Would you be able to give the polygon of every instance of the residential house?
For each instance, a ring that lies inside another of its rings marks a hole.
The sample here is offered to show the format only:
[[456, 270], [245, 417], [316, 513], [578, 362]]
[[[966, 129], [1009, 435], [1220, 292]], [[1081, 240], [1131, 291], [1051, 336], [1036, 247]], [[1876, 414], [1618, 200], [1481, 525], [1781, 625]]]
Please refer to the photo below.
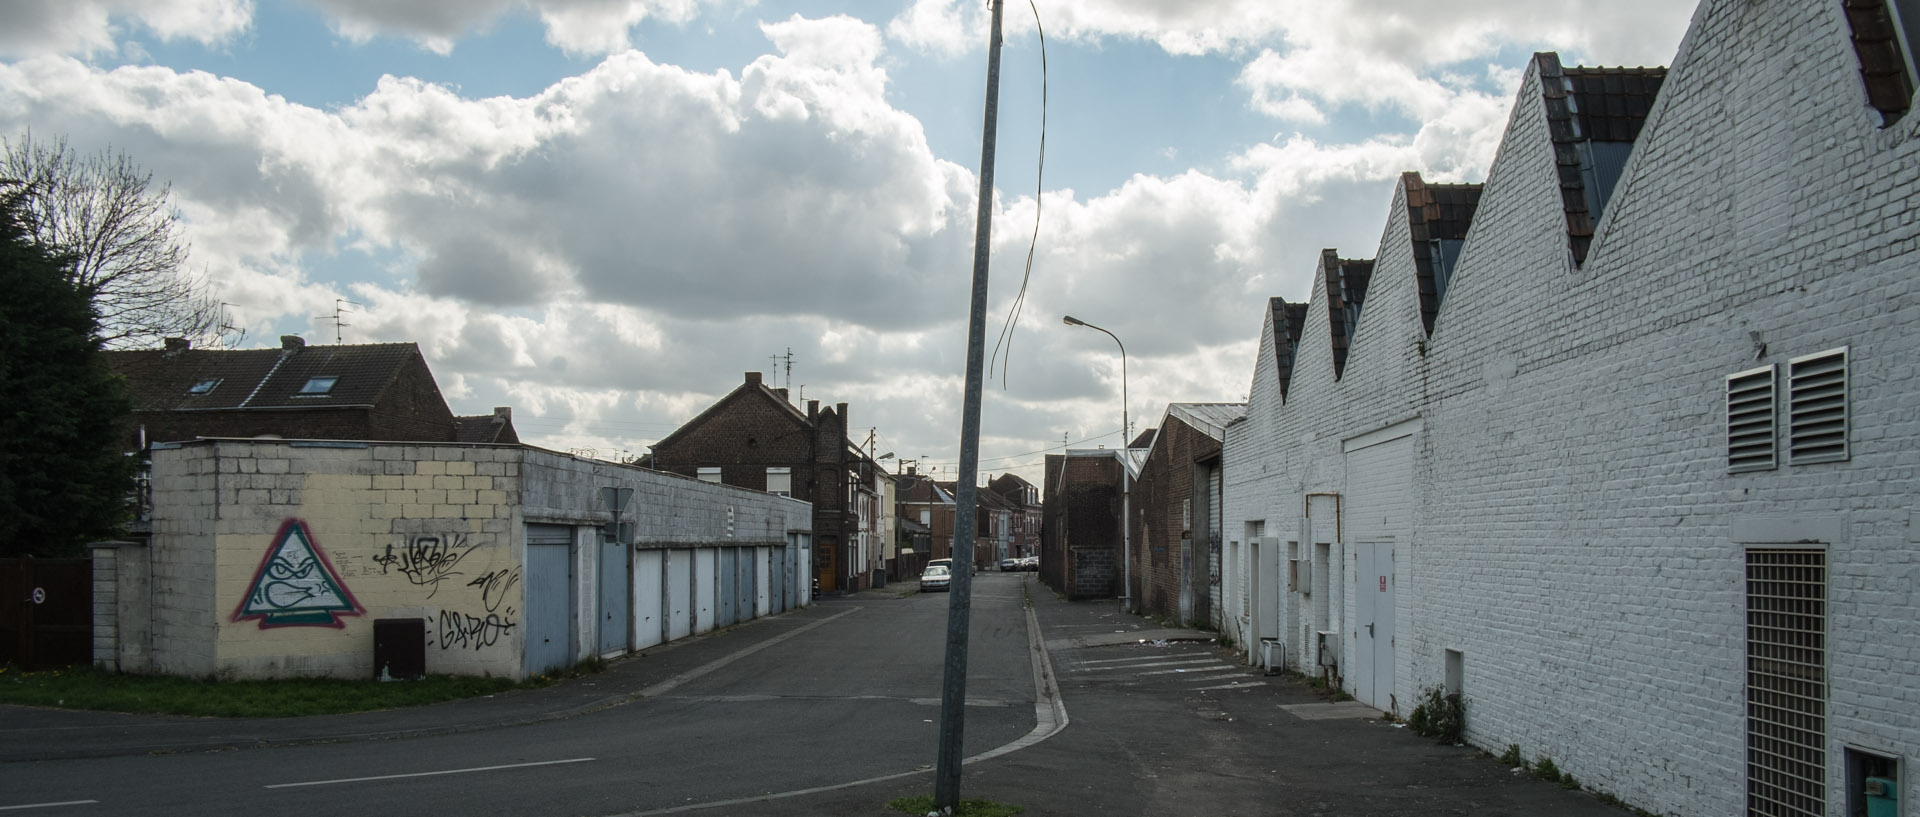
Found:
[[1913, 6], [1901, 0], [1704, 0], [1671, 68], [1570, 68], [1548, 53], [1530, 61], [1484, 187], [1434, 185], [1411, 173], [1398, 180], [1374, 257], [1355, 261], [1323, 253], [1305, 306], [1269, 302], [1245, 418], [1228, 426], [1222, 448], [1227, 536], [1223, 598], [1233, 636], [1290, 667], [1328, 678], [1364, 703], [1405, 716], [1428, 689], [1465, 696], [1467, 742], [1553, 761], [1588, 787], [1660, 814], [1835, 815], [1920, 799], [1920, 607], [1911, 603], [1920, 539], [1912, 507], [1920, 379], [1920, 134], [1914, 112]]
[[1135, 583], [1134, 597], [1141, 611], [1185, 622], [1214, 623], [1221, 551], [1221, 491], [1220, 444], [1226, 425], [1243, 415], [1245, 403], [1175, 403], [1168, 406], [1146, 452], [1138, 480], [1131, 488], [1131, 574]]
[[766, 387], [759, 372], [746, 372], [742, 384], [651, 447], [650, 468], [804, 500], [813, 504], [813, 570], [823, 592], [860, 590], [872, 583], [879, 523], [877, 493], [881, 468], [849, 440], [847, 403], [823, 409], [817, 400], [808, 400], [804, 413], [789, 402], [786, 390]]
[[930, 559], [952, 558], [953, 535], [957, 512], [955, 496], [939, 483], [910, 467], [907, 473], [898, 477], [901, 486], [897, 505], [899, 517], [925, 529], [923, 533], [916, 532], [915, 536], [924, 535], [924, 545], [916, 544], [915, 549], [922, 557], [921, 564]]
[[1041, 490], [1020, 476], [1009, 472], [990, 480], [987, 488], [1006, 501], [1011, 508], [1010, 526], [1008, 535], [1009, 556], [1016, 558], [1034, 557], [1038, 555], [1042, 517]]
[[109, 367], [125, 378], [134, 400], [127, 450], [143, 450], [152, 443], [221, 437], [447, 442], [518, 443], [509, 408], [496, 408], [491, 415], [464, 417], [453, 415], [416, 343], [308, 345], [298, 336], [286, 335], [280, 348], [231, 350], [193, 349], [185, 339], [168, 339], [162, 349], [105, 352]]

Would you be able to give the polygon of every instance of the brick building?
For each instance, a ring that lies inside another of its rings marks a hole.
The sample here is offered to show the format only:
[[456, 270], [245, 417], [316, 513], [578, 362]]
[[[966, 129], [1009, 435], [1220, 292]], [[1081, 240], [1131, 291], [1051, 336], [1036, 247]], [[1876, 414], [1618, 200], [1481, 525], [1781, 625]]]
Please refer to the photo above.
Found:
[[1133, 486], [1130, 506], [1132, 572], [1136, 605], [1141, 611], [1185, 622], [1212, 623], [1220, 554], [1220, 443], [1226, 425], [1239, 417], [1246, 405], [1225, 403], [1175, 403], [1168, 406], [1143, 461], [1138, 481]]
[[1121, 523], [1123, 458], [1113, 449], [1081, 449], [1046, 456], [1040, 552], [1042, 582], [1071, 599], [1115, 597], [1119, 595], [1123, 576]]
[[298, 336], [287, 335], [279, 349], [217, 350], [192, 349], [184, 339], [169, 339], [161, 350], [106, 351], [108, 366], [125, 378], [135, 403], [126, 449], [142, 450], [153, 443], [191, 440], [196, 438], [277, 436], [281, 438], [392, 441], [518, 443], [509, 408], [496, 408], [493, 414], [465, 417], [452, 414], [416, 343], [309, 346]]
[[1913, 513], [1920, 368], [1920, 136], [1912, 111], [1915, 68], [1886, 2], [1705, 0], [1670, 70], [1567, 68], [1551, 53], [1531, 60], [1484, 188], [1432, 185], [1413, 173], [1400, 178], [1360, 297], [1356, 264], [1323, 255], [1307, 303], [1267, 305], [1247, 415], [1225, 432], [1225, 626], [1241, 643], [1274, 638], [1290, 666], [1330, 677], [1358, 699], [1405, 716], [1423, 689], [1457, 691], [1468, 699], [1466, 740], [1553, 761], [1588, 786], [1658, 814], [1862, 814], [1868, 776], [1889, 780], [1902, 801], [1920, 801], [1920, 606], [1913, 603], [1920, 525]]
[[[951, 492], [927, 476], [919, 474], [910, 468], [907, 474], [897, 476], [898, 490], [898, 516], [904, 520], [909, 520], [926, 530], [916, 533], [925, 537], [920, 565], [928, 559], [951, 558], [956, 511], [955, 498]], [[916, 545], [916, 550], [923, 546]]]
[[879, 480], [886, 478], [875, 462], [848, 439], [847, 403], [823, 409], [817, 400], [808, 401], [804, 414], [789, 402], [786, 390], [766, 387], [759, 372], [747, 372], [741, 385], [651, 447], [648, 467], [729, 485], [765, 491], [813, 503], [813, 568], [822, 591], [855, 591], [871, 585], [875, 562], [883, 554], [879, 514]]
[[1042, 507], [1040, 489], [1014, 473], [1006, 473], [989, 481], [988, 489], [1006, 501], [1010, 508], [1010, 524], [1008, 536], [1009, 556], [1016, 558], [1037, 556], [1042, 522]]

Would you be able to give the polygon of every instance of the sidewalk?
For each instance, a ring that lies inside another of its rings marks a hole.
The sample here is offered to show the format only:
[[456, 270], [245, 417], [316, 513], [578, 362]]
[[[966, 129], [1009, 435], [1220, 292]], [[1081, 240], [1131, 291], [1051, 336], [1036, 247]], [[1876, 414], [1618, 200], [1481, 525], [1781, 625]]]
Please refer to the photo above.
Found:
[[[845, 609], [845, 603], [826, 603], [658, 646], [611, 662], [604, 672], [566, 680], [541, 689], [521, 690], [421, 707], [348, 714], [283, 718], [211, 718], [130, 714], [0, 705], [0, 763], [51, 759], [104, 757], [392, 739], [474, 732], [576, 717], [654, 694], [702, 667], [756, 643], [833, 616]], [[848, 596], [836, 602], [895, 599], [891, 586]]]

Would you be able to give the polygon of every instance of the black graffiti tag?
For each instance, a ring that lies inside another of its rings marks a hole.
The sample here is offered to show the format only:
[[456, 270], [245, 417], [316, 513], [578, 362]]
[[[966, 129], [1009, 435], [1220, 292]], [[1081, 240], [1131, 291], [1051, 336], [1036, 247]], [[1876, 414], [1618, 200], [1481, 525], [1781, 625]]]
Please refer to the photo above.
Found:
[[518, 566], [489, 572], [467, 583], [467, 586], [479, 588], [483, 603], [489, 612], [495, 612], [511, 589], [519, 582], [521, 570]]
[[495, 645], [504, 636], [517, 627], [517, 623], [512, 619], [513, 609], [509, 608], [505, 614], [488, 613], [484, 618], [455, 611], [441, 611], [439, 618], [440, 649], [445, 650], [456, 648], [478, 650]]
[[441, 582], [461, 574], [454, 568], [479, 545], [468, 545], [464, 534], [452, 534], [445, 539], [435, 536], [411, 536], [397, 555], [393, 545], [388, 545], [385, 555], [374, 556], [373, 561], [382, 565], [382, 574], [395, 567], [413, 584], [429, 588], [428, 598], [432, 598]]

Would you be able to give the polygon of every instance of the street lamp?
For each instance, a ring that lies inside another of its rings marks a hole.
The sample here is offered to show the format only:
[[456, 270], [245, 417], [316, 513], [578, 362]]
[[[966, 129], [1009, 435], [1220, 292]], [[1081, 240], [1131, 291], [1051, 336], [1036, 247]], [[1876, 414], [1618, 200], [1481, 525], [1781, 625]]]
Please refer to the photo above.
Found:
[[1132, 556], [1130, 544], [1130, 490], [1128, 453], [1130, 444], [1130, 423], [1128, 409], [1126, 354], [1123, 343], [1112, 332], [1069, 315], [1064, 315], [1062, 320], [1065, 325], [1086, 327], [1103, 333], [1114, 340], [1119, 348], [1122, 361], [1122, 401], [1123, 415], [1122, 444], [1119, 448], [1121, 458], [1122, 496], [1122, 514], [1121, 527], [1123, 538], [1123, 608], [1131, 613], [1131, 566]]

